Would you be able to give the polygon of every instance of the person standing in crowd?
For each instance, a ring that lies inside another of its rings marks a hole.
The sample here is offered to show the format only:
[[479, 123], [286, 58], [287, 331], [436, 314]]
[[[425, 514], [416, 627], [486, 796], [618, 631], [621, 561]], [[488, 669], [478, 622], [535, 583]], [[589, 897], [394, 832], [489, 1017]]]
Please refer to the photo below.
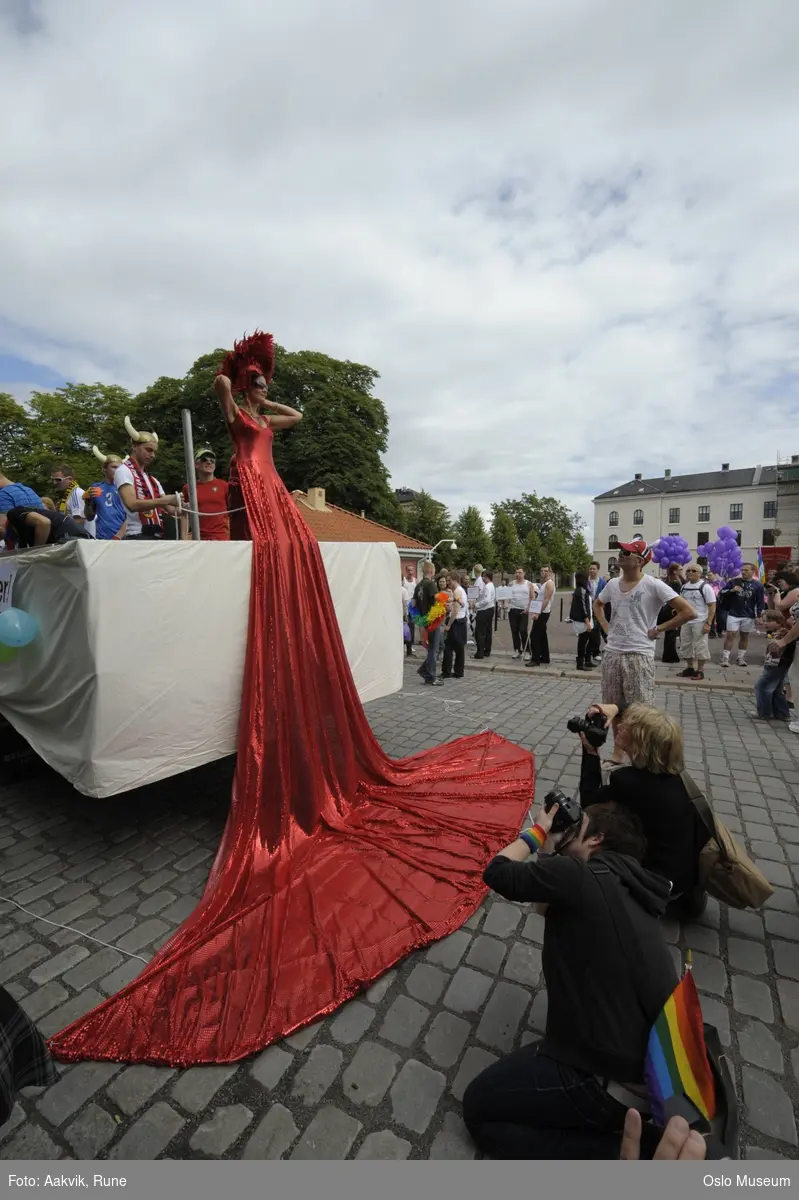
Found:
[[766, 610], [765, 588], [755, 577], [755, 565], [750, 563], [743, 563], [741, 570], [741, 575], [731, 580], [720, 590], [719, 601], [726, 613], [726, 632], [720, 664], [725, 667], [730, 665], [730, 655], [737, 633], [738, 637], [737, 665], [745, 667], [749, 635], [755, 631], [757, 618]]
[[526, 665], [533, 667], [551, 664], [547, 630], [555, 589], [554, 573], [551, 566], [543, 566], [540, 572], [540, 585], [538, 597], [534, 602], [533, 621], [530, 639], [530, 657]]
[[[679, 631], [675, 629], [668, 629], [664, 636], [662, 662], [670, 664], [679, 663], [678, 643]], [[665, 581], [677, 595], [681, 593], [684, 582], [680, 564], [672, 563], [668, 567]], [[671, 605], [664, 605], [658, 617], [659, 622], [666, 624], [674, 614]]]
[[572, 596], [570, 611], [570, 618], [573, 630], [577, 637], [577, 654], [576, 669], [580, 671], [592, 670], [594, 665], [590, 653], [590, 642], [593, 630], [592, 611], [592, 603], [588, 575], [584, 572], [578, 571], [575, 576], [575, 586]]
[[526, 579], [524, 569], [520, 567], [516, 569], [511, 588], [508, 617], [514, 651], [512, 658], [517, 659], [521, 658], [527, 646], [528, 624], [531, 603], [536, 599], [536, 588], [534, 584]]
[[[547, 904], [542, 959], [548, 1005], [543, 1039], [522, 1047], [489, 1066], [467, 1086], [463, 1099], [464, 1121], [479, 1150], [496, 1160], [618, 1160], [628, 1109], [649, 1110], [644, 1068], [651, 1028], [679, 980], [661, 922], [669, 895], [669, 882], [642, 866], [647, 843], [636, 814], [619, 804], [594, 804], [577, 826], [551, 839], [550, 832], [558, 807], [538, 812], [535, 825], [502, 851], [487, 865], [483, 882], [497, 894], [514, 903]], [[645, 1127], [648, 1143], [642, 1156], [651, 1158], [661, 1132]], [[646, 997], [630, 967], [634, 961], [648, 984]], [[555, 845], [556, 853], [539, 854], [543, 844]]]
[[87, 521], [94, 524], [94, 536], [99, 540], [120, 540], [124, 538], [127, 526], [127, 512], [114, 482], [116, 470], [122, 465], [122, 458], [114, 454], [105, 455], [94, 445], [91, 450], [95, 456], [103, 465], [105, 479], [92, 485], [84, 492], [84, 511]]
[[489, 570], [483, 570], [481, 578], [482, 585], [476, 603], [475, 638], [477, 648], [474, 658], [479, 659], [490, 657], [492, 648], [496, 597], [495, 587], [493, 583], [493, 573]]
[[73, 469], [66, 464], [60, 464], [52, 473], [51, 480], [59, 495], [59, 499], [56, 505], [56, 510], [64, 515], [69, 517], [81, 527], [85, 526], [88, 533], [93, 537], [95, 533], [94, 522], [86, 520], [84, 501], [84, 490], [79, 486]]
[[[216, 457], [211, 447], [201, 447], [195, 455], [195, 467], [200, 534], [200, 539], [204, 541], [230, 541], [229, 494], [229, 486], [226, 480], [215, 477]], [[190, 537], [188, 517], [181, 515], [181, 533], [184, 538]], [[189, 484], [185, 484], [182, 490], [183, 503], [188, 506], [189, 502]]]
[[446, 581], [453, 598], [445, 625], [444, 638], [444, 651], [442, 671], [442, 678], [462, 679], [464, 675], [465, 653], [467, 637], [467, 623], [468, 601], [466, 592], [456, 576], [452, 576]]
[[[616, 705], [620, 710], [637, 701], [653, 706], [655, 695], [655, 641], [664, 630], [678, 628], [696, 616], [694, 609], [663, 580], [643, 573], [643, 567], [651, 560], [651, 553], [643, 539], [619, 544], [618, 553], [622, 574], [620, 578], [609, 580], [601, 594], [594, 602], [594, 614], [607, 634], [607, 646], [602, 665], [602, 699], [604, 703]], [[667, 602], [675, 613], [665, 624], [658, 623], [658, 615]], [[617, 764], [623, 761], [623, 752], [614, 742], [612, 761]], [[609, 625], [605, 615], [606, 604], [613, 606]], [[614, 738], [619, 718], [613, 721]]]
[[[425, 616], [435, 604], [437, 589], [435, 578], [435, 565], [427, 560], [423, 565], [423, 576], [415, 588], [413, 599], [414, 606], [421, 615]], [[443, 686], [440, 680], [436, 678], [438, 650], [442, 637], [442, 626], [440, 625], [427, 633], [427, 651], [425, 660], [418, 671], [424, 683], [431, 686]]]
[[790, 723], [791, 716], [785, 686], [793, 663], [796, 650], [796, 641], [791, 641], [781, 650], [778, 641], [791, 628], [787, 615], [777, 609], [765, 611], [762, 619], [765, 630], [773, 639], [767, 645], [762, 671], [754, 686], [756, 710], [752, 715], [754, 719], [764, 721], [775, 720]]
[[695, 680], [704, 680], [703, 666], [711, 659], [708, 640], [716, 609], [716, 597], [710, 584], [702, 580], [700, 568], [696, 565], [690, 565], [686, 567], [686, 581], [681, 588], [681, 595], [694, 609], [696, 617], [682, 626], [680, 632], [680, 651], [686, 663], [685, 669], [679, 673], [682, 677]]
[[44, 507], [39, 495], [26, 485], [15, 483], [4, 474], [0, 467], [0, 537], [6, 539], [7, 535], [6, 528], [7, 513], [12, 509], [22, 507], [33, 509], [40, 509]]
[[[789, 615], [790, 626], [772, 643], [773, 651], [777, 651], [781, 654], [791, 646], [796, 647], [796, 642], [799, 637], [799, 599], [791, 607]], [[788, 684], [794, 697], [799, 693], [799, 654], [794, 649], [794, 655], [789, 669]], [[794, 715], [788, 727], [791, 733], [799, 734], [799, 721], [796, 717], [794, 709]]]
[[[405, 564], [403, 571], [402, 586], [405, 597], [405, 610], [407, 613], [407, 606], [412, 602], [417, 583], [417, 579], [413, 567], [409, 564]], [[411, 639], [405, 642], [405, 650], [406, 656], [411, 657], [416, 654], [413, 648], [415, 636], [415, 627], [411, 621], [409, 624]]]
[[[595, 561], [589, 565], [588, 574], [588, 588], [591, 598], [592, 604], [605, 586], [606, 580], [601, 574], [601, 565]], [[592, 623], [591, 635], [589, 643], [589, 654], [591, 661], [594, 665], [599, 665], [601, 659], [602, 645], [604, 638], [604, 634], [598, 621]]]
[[148, 472], [158, 451], [158, 438], [155, 432], [136, 432], [127, 416], [124, 425], [131, 439], [131, 451], [129, 457], [115, 470], [114, 483], [128, 514], [126, 540], [142, 538], [159, 539], [164, 537], [162, 510], [166, 510], [172, 517], [176, 516], [180, 503], [180, 495], [166, 496], [160, 482]]

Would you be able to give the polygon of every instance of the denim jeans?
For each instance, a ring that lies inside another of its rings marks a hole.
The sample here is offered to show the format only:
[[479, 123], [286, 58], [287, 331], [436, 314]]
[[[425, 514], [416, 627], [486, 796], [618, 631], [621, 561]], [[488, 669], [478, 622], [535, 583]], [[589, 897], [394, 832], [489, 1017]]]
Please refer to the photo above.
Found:
[[626, 1108], [608, 1095], [594, 1076], [577, 1070], [539, 1053], [539, 1042], [524, 1047], [489, 1067], [473, 1080], [466, 1090], [463, 1101], [464, 1120], [478, 1148], [494, 1159], [561, 1160], [618, 1159]]
[[755, 683], [755, 695], [758, 715], [765, 718], [773, 718], [787, 720], [791, 717], [784, 691], [784, 684], [788, 675], [789, 668], [780, 666], [764, 666], [762, 673]]
[[428, 633], [428, 642], [426, 659], [419, 672], [425, 680], [432, 682], [436, 677], [438, 651], [442, 638], [442, 627], [440, 626]]

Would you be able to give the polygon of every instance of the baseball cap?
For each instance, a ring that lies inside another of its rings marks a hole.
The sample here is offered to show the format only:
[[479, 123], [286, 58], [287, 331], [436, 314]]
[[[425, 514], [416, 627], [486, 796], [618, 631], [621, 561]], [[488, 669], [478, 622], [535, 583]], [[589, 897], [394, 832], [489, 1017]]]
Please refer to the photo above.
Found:
[[639, 539], [626, 543], [618, 543], [618, 549], [640, 557], [644, 560], [645, 563], [650, 561], [651, 557], [651, 550], [643, 539]]
[[211, 457], [215, 462], [216, 456], [210, 447], [205, 446], [198, 449], [195, 454], [195, 462], [205, 457]]

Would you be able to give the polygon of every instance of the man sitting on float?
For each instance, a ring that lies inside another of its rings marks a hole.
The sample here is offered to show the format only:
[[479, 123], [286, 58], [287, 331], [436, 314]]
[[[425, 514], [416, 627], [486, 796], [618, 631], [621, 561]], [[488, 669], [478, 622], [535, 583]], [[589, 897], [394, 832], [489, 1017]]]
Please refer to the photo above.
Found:
[[165, 495], [160, 482], [148, 472], [156, 456], [158, 447], [158, 435], [154, 432], [137, 432], [131, 424], [129, 417], [125, 417], [125, 428], [131, 439], [131, 453], [115, 471], [113, 480], [127, 513], [125, 540], [144, 538], [164, 538], [163, 509], [173, 517], [180, 511], [181, 499], [179, 494]]

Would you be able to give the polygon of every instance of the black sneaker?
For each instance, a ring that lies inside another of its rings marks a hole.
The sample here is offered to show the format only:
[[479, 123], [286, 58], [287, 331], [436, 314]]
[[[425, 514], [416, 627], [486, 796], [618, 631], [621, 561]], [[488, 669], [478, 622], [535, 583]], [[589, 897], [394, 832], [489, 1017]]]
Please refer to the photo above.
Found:
[[696, 669], [691, 668], [687, 668], [682, 671], [678, 673], [678, 677], [691, 678], [695, 677], [697, 673]]

